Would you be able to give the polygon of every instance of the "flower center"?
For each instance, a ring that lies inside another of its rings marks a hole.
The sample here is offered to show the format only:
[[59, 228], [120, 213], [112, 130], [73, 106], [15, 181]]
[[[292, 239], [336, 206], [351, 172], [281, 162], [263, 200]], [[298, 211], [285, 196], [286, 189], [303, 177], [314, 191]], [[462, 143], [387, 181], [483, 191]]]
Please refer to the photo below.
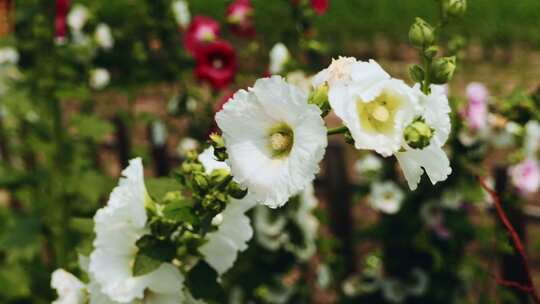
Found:
[[294, 135], [293, 131], [287, 124], [283, 123], [279, 123], [270, 129], [268, 136], [268, 146], [271, 152], [272, 158], [281, 158], [287, 156], [292, 148], [294, 140]]
[[358, 100], [357, 105], [357, 113], [362, 127], [368, 131], [376, 133], [386, 133], [391, 132], [394, 128], [394, 121], [396, 113], [401, 105], [401, 101], [399, 97], [394, 95], [389, 92], [384, 92], [373, 100], [369, 102], [365, 102], [364, 100]]
[[213, 60], [212, 65], [215, 69], [220, 69], [222, 68], [224, 64], [222, 60], [218, 59], [214, 59], [216, 60]]
[[199, 40], [203, 42], [211, 42], [215, 40], [215, 35], [212, 29], [208, 27], [203, 27], [199, 30], [198, 37], [199, 35]]

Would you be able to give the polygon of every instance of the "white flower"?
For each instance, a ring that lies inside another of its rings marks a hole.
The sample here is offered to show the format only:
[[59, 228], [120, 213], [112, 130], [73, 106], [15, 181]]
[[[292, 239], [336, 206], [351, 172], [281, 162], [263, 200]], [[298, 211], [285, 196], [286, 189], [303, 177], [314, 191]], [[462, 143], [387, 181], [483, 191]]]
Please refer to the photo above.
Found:
[[199, 147], [199, 142], [196, 140], [190, 137], [185, 137], [181, 139], [179, 144], [177, 148], [177, 151], [180, 156], [184, 157], [186, 156], [188, 152], [195, 150]]
[[87, 8], [83, 5], [79, 4], [75, 4], [68, 14], [67, 18], [67, 22], [69, 26], [73, 31], [77, 32], [81, 31], [84, 26], [86, 23], [89, 17], [89, 12]]
[[259, 79], [249, 91], [242, 90], [236, 93], [233, 97], [216, 116], [217, 123], [222, 131], [229, 158], [227, 161], [236, 182], [249, 189], [256, 201], [274, 208], [284, 205], [291, 196], [297, 194], [312, 182], [319, 170], [319, 163], [322, 159], [327, 143], [326, 129], [318, 106], [307, 104], [307, 95], [296, 87], [288, 84], [279, 75], [270, 78]]
[[314, 216], [313, 211], [317, 205], [317, 199], [314, 194], [314, 189], [311, 183], [299, 196], [299, 201], [300, 205], [295, 215], [294, 220], [302, 232], [303, 235], [304, 243], [299, 246], [295, 244], [294, 246], [286, 246], [287, 249], [293, 252], [296, 256], [302, 260], [307, 260], [312, 257], [316, 250], [316, 243], [315, 245], [319, 223], [318, 219]]
[[286, 46], [282, 43], [278, 43], [273, 46], [270, 52], [270, 63], [269, 70], [271, 74], [279, 74], [283, 71], [286, 64], [290, 58], [290, 54]]
[[365, 173], [372, 172], [376, 172], [382, 169], [383, 164], [380, 158], [376, 156], [371, 153], [369, 153], [364, 156], [356, 161], [354, 167], [356, 171], [357, 171], [359, 175], [364, 175]]
[[220, 169], [224, 169], [228, 171], [230, 171], [229, 167], [225, 162], [219, 161], [215, 158], [214, 153], [214, 148], [211, 146], [206, 149], [200, 154], [199, 153], [198, 159], [202, 164], [204, 166], [206, 174], [211, 174], [213, 170]]
[[403, 140], [403, 130], [414, 118], [418, 108], [418, 99], [413, 90], [402, 81], [393, 79], [372, 59], [368, 62], [356, 61], [352, 58], [342, 58], [333, 62], [329, 68], [319, 73], [316, 77], [315, 85], [319, 84], [324, 79], [329, 86], [329, 102], [336, 115], [343, 121], [350, 131], [357, 149], [364, 149], [373, 150], [386, 157], [392, 155], [401, 148]]
[[90, 254], [89, 271], [90, 275], [100, 287], [102, 293], [114, 301], [125, 303], [141, 299], [145, 303], [176, 303], [181, 302], [183, 277], [177, 268], [171, 264], [165, 262], [157, 269], [147, 274], [139, 276], [133, 276], [133, 263], [137, 252], [136, 241], [148, 232], [146, 225], [147, 217], [144, 205], [150, 201], [144, 183], [142, 160], [138, 158], [130, 161], [130, 165], [123, 171], [119, 184], [113, 191], [106, 206], [98, 211], [94, 217], [96, 237], [94, 241], [94, 251]]
[[114, 45], [114, 39], [110, 28], [107, 24], [103, 23], [100, 23], [96, 28], [94, 35], [96, 41], [99, 46], [104, 49], [107, 50], [111, 49]]
[[11, 47], [2, 47], [4, 48], [0, 48], [0, 64], [15, 64], [18, 62], [19, 58], [19, 54], [15, 48]]
[[102, 68], [96, 68], [90, 72], [90, 86], [95, 89], [98, 90], [105, 88], [109, 83], [110, 79], [110, 75], [108, 71], [106, 69]]
[[177, 0], [172, 3], [172, 10], [176, 21], [182, 28], [186, 28], [189, 24], [191, 20], [191, 17], [188, 4], [186, 1], [182, 0]]
[[205, 261], [215, 269], [219, 275], [223, 274], [233, 266], [239, 252], [247, 249], [247, 242], [253, 237], [253, 232], [249, 218], [244, 214], [256, 204], [249, 194], [244, 199], [240, 200], [232, 199], [222, 213], [222, 221], [219, 226], [217, 231], [207, 234], [208, 242], [198, 249], [203, 254]]
[[384, 182], [377, 182], [372, 184], [371, 189], [371, 193], [369, 199], [369, 203], [372, 208], [376, 209], [388, 214], [394, 214], [399, 211], [401, 206], [404, 199], [404, 193], [395, 183], [390, 181]]
[[442, 87], [433, 85], [431, 87], [431, 94], [427, 96], [421, 93], [417, 85], [416, 89], [420, 98], [422, 110], [419, 114], [434, 131], [433, 135], [428, 146], [422, 149], [414, 149], [407, 147], [405, 152], [399, 152], [395, 154], [402, 169], [408, 184], [411, 190], [415, 190], [420, 180], [424, 170], [425, 170], [432, 184], [445, 180], [450, 175], [452, 171], [448, 157], [442, 148], [448, 138], [451, 128], [451, 126], [449, 114], [451, 110], [449, 106], [447, 98]]
[[524, 142], [526, 155], [530, 157], [534, 157], [538, 151], [540, 147], [540, 123], [535, 120], [527, 122], [525, 126], [526, 134]]
[[288, 222], [287, 218], [281, 214], [276, 215], [271, 213], [269, 208], [260, 205], [255, 208], [254, 217], [254, 223], [257, 241], [260, 245], [268, 250], [273, 251], [277, 250], [289, 240], [289, 235], [284, 230]]
[[[232, 199], [226, 207], [224, 211], [212, 219], [212, 223], [216, 222], [216, 226], [219, 226], [217, 231], [209, 233], [207, 237], [208, 241], [199, 250], [203, 255], [205, 260], [221, 275], [232, 267], [237, 257], [238, 252], [247, 249], [247, 242], [253, 237], [253, 232], [249, 218], [244, 214], [255, 205], [255, 201], [249, 194], [241, 200]], [[214, 156], [213, 147], [209, 147], [199, 155], [199, 160], [203, 165], [207, 174], [211, 174], [213, 170], [218, 169], [230, 170], [225, 162], [217, 161]]]
[[307, 93], [310, 91], [311, 85], [311, 78], [307, 77], [305, 73], [302, 71], [295, 71], [291, 72], [286, 75], [286, 79], [288, 83], [294, 85], [302, 90]]
[[51, 287], [56, 290], [58, 296], [57, 300], [53, 301], [52, 304], [81, 304], [85, 303], [85, 294], [86, 286], [76, 277], [72, 274], [62, 269], [57, 269], [52, 273], [51, 282]]

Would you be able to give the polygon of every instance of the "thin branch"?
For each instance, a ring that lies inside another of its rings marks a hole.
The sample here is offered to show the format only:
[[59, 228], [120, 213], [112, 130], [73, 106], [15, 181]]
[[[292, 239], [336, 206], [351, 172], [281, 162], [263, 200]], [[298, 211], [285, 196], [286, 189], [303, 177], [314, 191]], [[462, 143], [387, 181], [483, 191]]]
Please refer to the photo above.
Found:
[[480, 184], [484, 190], [486, 190], [493, 199], [497, 214], [511, 238], [514, 247], [520, 255], [523, 266], [527, 274], [527, 285], [523, 285], [516, 282], [512, 282], [500, 279], [496, 279], [497, 284], [519, 290], [530, 295], [536, 304], [540, 304], [540, 298], [535, 289], [531, 273], [531, 269], [525, 250], [523, 243], [515, 229], [509, 220], [507, 215], [502, 207], [501, 201], [495, 191], [488, 186], [487, 185], [482, 177], [478, 177]]

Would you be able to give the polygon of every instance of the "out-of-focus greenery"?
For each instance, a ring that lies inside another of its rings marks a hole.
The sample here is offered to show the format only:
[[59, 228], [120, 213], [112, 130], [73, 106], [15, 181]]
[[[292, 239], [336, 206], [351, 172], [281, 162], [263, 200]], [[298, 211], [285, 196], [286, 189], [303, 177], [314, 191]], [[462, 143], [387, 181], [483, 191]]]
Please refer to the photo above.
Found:
[[[381, 34], [400, 42], [406, 42], [408, 29], [404, 24], [408, 24], [417, 16], [436, 16], [436, 7], [433, 0], [331, 0], [330, 9], [324, 18], [318, 18], [317, 25], [321, 32], [323, 41], [332, 41], [332, 49], [343, 49], [348, 43], [364, 39], [369, 39]], [[502, 0], [474, 0], [468, 2], [468, 8], [464, 21], [453, 26], [458, 27], [457, 31], [463, 34], [470, 40], [477, 40], [487, 46], [509, 46], [513, 42], [530, 44], [540, 48], [540, 1], [534, 0], [520, 0], [516, 1]], [[283, 3], [289, 0], [252, 0], [256, 10], [256, 19], [258, 31], [265, 34], [261, 38], [270, 43], [280, 40], [293, 21], [290, 17], [291, 12]], [[193, 1], [192, 6], [194, 13], [205, 14], [221, 19], [226, 2], [221, 0], [207, 0], [203, 1]]]

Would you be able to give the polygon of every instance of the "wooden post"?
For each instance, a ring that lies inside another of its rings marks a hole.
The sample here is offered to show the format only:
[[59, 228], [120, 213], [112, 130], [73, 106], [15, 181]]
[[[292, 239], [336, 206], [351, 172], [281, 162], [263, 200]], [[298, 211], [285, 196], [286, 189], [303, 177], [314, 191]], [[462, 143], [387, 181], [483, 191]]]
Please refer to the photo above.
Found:
[[341, 241], [342, 256], [344, 257], [345, 269], [345, 276], [354, 272], [356, 263], [355, 254], [352, 237], [353, 225], [351, 205], [351, 190], [346, 168], [344, 148], [342, 144], [329, 142], [325, 159], [326, 177], [326, 184], [328, 204], [331, 220], [331, 227], [333, 234]]
[[[525, 217], [516, 202], [511, 202], [505, 201], [505, 195], [508, 190], [508, 167], [497, 167], [495, 170], [495, 190], [510, 221], [521, 239], [525, 242]], [[522, 260], [518, 252], [501, 254], [500, 267], [502, 279], [506, 281], [516, 282], [525, 286], [528, 284], [528, 279], [526, 271], [522, 266]], [[512, 292], [515, 297], [518, 301], [517, 303], [529, 303], [528, 301], [529, 295], [521, 291], [514, 289], [508, 289], [509, 292]], [[496, 221], [500, 227], [501, 225], [498, 219]]]
[[116, 147], [118, 155], [118, 161], [120, 162], [122, 169], [128, 166], [129, 162], [131, 146], [131, 142], [129, 136], [129, 131], [122, 116], [118, 115], [113, 119], [113, 123], [116, 129]]

